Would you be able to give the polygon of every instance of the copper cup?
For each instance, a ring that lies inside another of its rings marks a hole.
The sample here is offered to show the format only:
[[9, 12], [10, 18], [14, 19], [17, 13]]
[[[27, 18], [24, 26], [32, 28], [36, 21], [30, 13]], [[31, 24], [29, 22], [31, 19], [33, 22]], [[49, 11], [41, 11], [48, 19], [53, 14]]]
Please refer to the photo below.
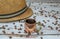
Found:
[[33, 32], [35, 31], [36, 27], [36, 21], [33, 19], [26, 19], [25, 24], [25, 30], [29, 35]]

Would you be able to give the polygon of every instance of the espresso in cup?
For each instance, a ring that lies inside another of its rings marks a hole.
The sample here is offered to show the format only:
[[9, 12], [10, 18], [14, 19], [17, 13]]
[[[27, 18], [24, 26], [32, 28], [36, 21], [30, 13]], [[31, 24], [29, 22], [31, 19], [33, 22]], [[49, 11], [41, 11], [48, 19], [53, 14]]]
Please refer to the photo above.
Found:
[[34, 31], [36, 28], [36, 23], [35, 19], [26, 19], [25, 22], [25, 30], [26, 32], [31, 34], [33, 31], [34, 33]]

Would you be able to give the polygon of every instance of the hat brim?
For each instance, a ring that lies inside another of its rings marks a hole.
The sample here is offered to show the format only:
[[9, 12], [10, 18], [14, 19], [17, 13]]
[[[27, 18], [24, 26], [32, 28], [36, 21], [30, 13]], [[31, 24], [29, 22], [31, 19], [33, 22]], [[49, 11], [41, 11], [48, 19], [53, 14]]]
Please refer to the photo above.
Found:
[[30, 17], [33, 13], [33, 11], [29, 8], [28, 7], [27, 11], [26, 11], [22, 14], [15, 17], [10, 18], [6, 19], [0, 19], [0, 22], [11, 22], [20, 20]]

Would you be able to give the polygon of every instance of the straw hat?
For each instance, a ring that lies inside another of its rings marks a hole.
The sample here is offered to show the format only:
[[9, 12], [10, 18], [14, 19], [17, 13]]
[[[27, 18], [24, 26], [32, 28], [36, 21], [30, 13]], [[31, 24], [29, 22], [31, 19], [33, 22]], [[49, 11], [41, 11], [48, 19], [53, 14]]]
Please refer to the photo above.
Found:
[[32, 15], [32, 10], [28, 7], [27, 6], [25, 0], [0, 0], [0, 22], [7, 22], [19, 20], [26, 18]]

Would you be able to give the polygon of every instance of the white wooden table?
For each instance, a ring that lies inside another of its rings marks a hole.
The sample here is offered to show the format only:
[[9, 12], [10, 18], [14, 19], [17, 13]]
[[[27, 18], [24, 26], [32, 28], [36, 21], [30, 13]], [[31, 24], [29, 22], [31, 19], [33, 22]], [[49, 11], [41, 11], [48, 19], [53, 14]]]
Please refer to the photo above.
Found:
[[[43, 28], [39, 31], [44, 33], [42, 34], [44, 35], [37, 35], [37, 36], [33, 38], [29, 38], [16, 36], [12, 36], [12, 39], [59, 39], [60, 37], [60, 16], [59, 18], [60, 14], [60, 5], [54, 4], [50, 4], [46, 3], [42, 4], [38, 3], [31, 3], [31, 6], [30, 7], [33, 11], [33, 15], [30, 17], [28, 18], [32, 18], [35, 19], [37, 23], [39, 22], [44, 25], [40, 27], [42, 27]], [[10, 33], [17, 34], [24, 34], [24, 20], [19, 21], [7, 23], [0, 23], [0, 34], [4, 34], [4, 30], [5, 32], [5, 34], [12, 34]], [[5, 35], [0, 35], [0, 39], [9, 39], [9, 36]], [[39, 29], [40, 25], [36, 25], [37, 27], [37, 29]], [[17, 28], [17, 29], [14, 29], [15, 25]], [[1, 27], [6, 27], [2, 29], [1, 28]], [[17, 30], [19, 29], [20, 27], [20, 30]], [[54, 5], [54, 6], [53, 7], [53, 5]], [[54, 16], [55, 16], [55, 17], [54, 18]]]

